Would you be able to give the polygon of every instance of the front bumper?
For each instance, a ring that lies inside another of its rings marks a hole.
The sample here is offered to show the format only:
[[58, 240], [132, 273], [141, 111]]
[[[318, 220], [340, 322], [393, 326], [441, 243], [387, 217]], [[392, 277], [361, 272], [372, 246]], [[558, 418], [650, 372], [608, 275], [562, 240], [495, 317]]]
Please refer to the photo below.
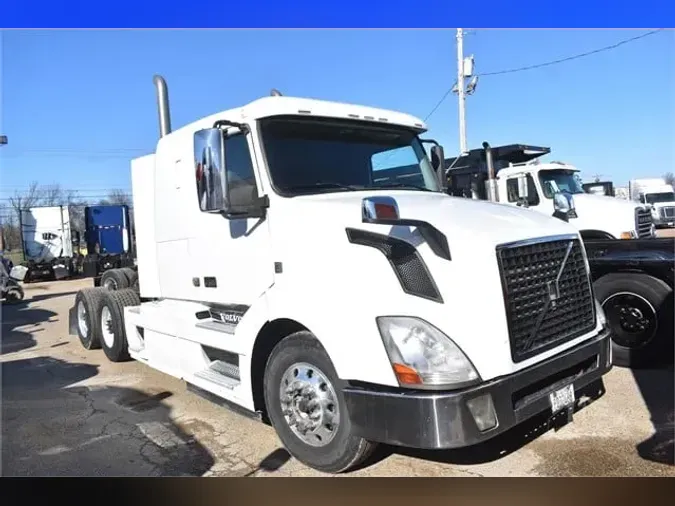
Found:
[[[432, 449], [445, 449], [469, 446], [489, 439], [536, 415], [551, 409], [549, 393], [573, 383], [575, 392], [598, 380], [611, 369], [611, 345], [609, 332], [606, 328], [596, 337], [533, 366], [508, 376], [493, 380], [465, 390], [449, 392], [406, 391], [402, 389], [391, 392], [384, 392], [364, 388], [346, 387], [343, 391], [351, 421], [356, 434], [370, 441], [415, 448]], [[490, 393], [497, 419], [497, 427], [483, 432], [480, 431], [467, 405], [466, 401]]]

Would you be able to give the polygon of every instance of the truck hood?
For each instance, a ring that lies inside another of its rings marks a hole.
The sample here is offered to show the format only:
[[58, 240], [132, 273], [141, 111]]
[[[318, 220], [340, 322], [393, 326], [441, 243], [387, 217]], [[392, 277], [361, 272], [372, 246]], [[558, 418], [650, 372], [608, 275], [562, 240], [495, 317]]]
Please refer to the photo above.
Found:
[[305, 204], [316, 217], [329, 220], [338, 219], [347, 227], [369, 227], [361, 222], [361, 203], [364, 198], [371, 196], [391, 196], [396, 200], [401, 218], [425, 220], [446, 234], [449, 242], [466, 241], [475, 244], [479, 242], [489, 246], [492, 250], [498, 244], [537, 237], [575, 233], [574, 227], [557, 219], [514, 206], [449, 196], [444, 194], [406, 191], [374, 191], [364, 192], [335, 193], [298, 197], [298, 210], [304, 210]]
[[635, 210], [644, 207], [636, 203], [612, 197], [592, 194], [575, 194], [573, 196], [578, 218], [570, 220], [578, 230], [600, 230], [609, 232], [616, 237], [620, 237], [622, 233], [634, 231], [636, 226]]
[[[276, 288], [284, 286], [293, 296], [284, 298], [295, 301], [285, 309], [326, 304], [336, 306], [336, 318], [329, 323], [319, 320], [311, 322], [310, 327], [321, 333], [332, 333], [337, 325], [344, 336], [364, 328], [374, 329], [374, 315], [413, 315], [431, 323], [444, 332], [466, 353], [484, 381], [511, 373], [549, 356], [545, 354], [516, 364], [512, 364], [501, 279], [495, 247], [500, 244], [530, 239], [563, 235], [579, 235], [573, 226], [551, 216], [512, 206], [449, 196], [441, 193], [394, 190], [396, 191], [343, 192], [273, 200], [274, 216], [270, 215], [275, 261], [283, 262], [283, 274], [275, 279]], [[408, 295], [401, 287], [388, 262], [373, 248], [350, 244], [345, 229], [350, 227], [399, 238], [415, 245], [439, 290], [443, 304]], [[446, 235], [450, 251], [451, 261], [436, 256], [415, 227], [381, 225], [362, 223], [362, 198], [375, 195], [392, 197], [397, 201], [401, 218], [427, 221]], [[318, 301], [313, 294], [321, 293], [327, 284], [333, 297]], [[347, 378], [351, 373], [348, 364], [343, 370]], [[347, 353], [338, 346], [332, 353]], [[552, 349], [548, 354], [558, 353], [561, 349]]]

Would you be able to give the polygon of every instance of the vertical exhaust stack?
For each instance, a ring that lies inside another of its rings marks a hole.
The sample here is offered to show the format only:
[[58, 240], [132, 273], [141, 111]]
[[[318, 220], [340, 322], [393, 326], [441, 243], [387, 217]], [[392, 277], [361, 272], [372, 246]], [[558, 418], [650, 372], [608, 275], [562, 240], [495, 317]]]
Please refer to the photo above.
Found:
[[483, 142], [482, 146], [485, 152], [485, 156], [488, 174], [488, 178], [485, 183], [486, 187], [486, 191], [488, 200], [492, 202], [499, 202], [497, 185], [497, 181], [496, 181], [491, 147], [488, 142]]
[[153, 79], [156, 88], [159, 119], [159, 124], [160, 138], [172, 132], [171, 131], [171, 124], [169, 104], [168, 91], [167, 84], [163, 77], [159, 75], [155, 75]]

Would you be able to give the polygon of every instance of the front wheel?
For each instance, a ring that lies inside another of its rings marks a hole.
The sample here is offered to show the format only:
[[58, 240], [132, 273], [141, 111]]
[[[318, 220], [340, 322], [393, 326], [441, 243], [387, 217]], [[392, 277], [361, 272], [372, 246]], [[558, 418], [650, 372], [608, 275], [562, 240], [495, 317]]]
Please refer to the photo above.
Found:
[[310, 332], [300, 331], [287, 337], [277, 344], [267, 362], [264, 378], [264, 392], [266, 408], [271, 422], [286, 449], [298, 460], [315, 469], [329, 473], [339, 473], [354, 467], [365, 460], [375, 448], [374, 444], [354, 435], [337, 374], [325, 350]]
[[664, 282], [647, 274], [635, 273], [616, 273], [601, 277], [593, 284], [596, 296], [606, 314], [607, 319], [612, 335], [612, 351], [614, 364], [621, 367], [642, 367], [658, 365], [665, 360], [672, 359], [673, 333], [673, 290]]

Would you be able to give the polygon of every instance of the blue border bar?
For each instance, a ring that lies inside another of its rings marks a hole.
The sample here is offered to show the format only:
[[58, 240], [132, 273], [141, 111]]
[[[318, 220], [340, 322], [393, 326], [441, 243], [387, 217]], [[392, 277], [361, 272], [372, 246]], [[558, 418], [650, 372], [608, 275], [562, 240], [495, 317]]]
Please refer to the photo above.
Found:
[[[3, 0], [0, 11], [0, 27], [5, 28], [446, 28], [460, 26], [485, 28], [671, 28], [675, 19], [675, 3], [662, 0], [642, 0], [638, 2], [609, 2], [601, 0], [569, 0], [562, 2], [535, 0], [506, 1], [493, 0], [473, 1], [429, 0], [421, 2], [410, 0], [348, 0], [330, 2], [318, 0], [298, 0], [290, 2], [267, 0], [205, 0], [197, 2], [145, 0], [126, 0], [99, 2], [89, 1]], [[660, 25], [670, 20], [671, 26]]]

